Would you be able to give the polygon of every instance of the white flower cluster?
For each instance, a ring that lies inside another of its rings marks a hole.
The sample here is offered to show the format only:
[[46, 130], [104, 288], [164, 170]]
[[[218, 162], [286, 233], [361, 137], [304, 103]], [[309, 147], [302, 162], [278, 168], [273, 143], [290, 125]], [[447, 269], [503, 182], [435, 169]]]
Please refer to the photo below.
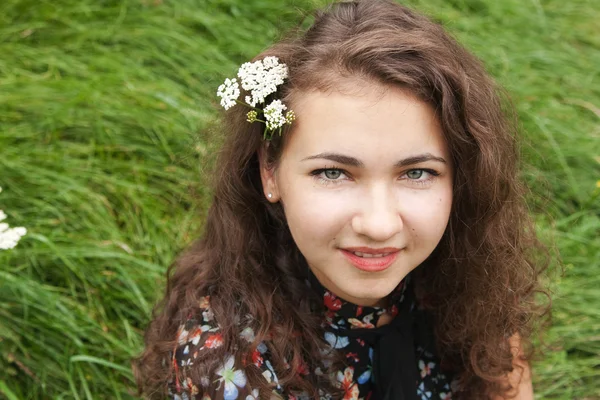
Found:
[[[255, 106], [264, 103], [266, 98], [277, 91], [277, 87], [282, 84], [288, 76], [288, 69], [286, 65], [279, 62], [278, 57], [270, 56], [258, 61], [244, 63], [239, 69], [237, 75], [241, 83], [236, 80], [227, 78], [217, 91], [217, 96], [221, 97], [220, 104], [227, 110], [239, 102], [253, 109], [248, 114], [248, 123], [257, 121], [265, 123], [267, 131], [273, 131], [281, 127], [285, 124], [291, 124], [295, 117], [293, 111], [289, 110], [284, 117], [283, 112], [288, 108], [279, 100], [273, 100], [269, 105], [265, 106], [263, 111], [266, 121], [259, 119], [257, 111], [262, 111]], [[245, 97], [245, 102], [237, 101], [240, 94], [240, 83], [242, 88], [250, 94]]]
[[283, 115], [283, 111], [287, 110], [287, 106], [286, 106], [279, 100], [275, 100], [265, 107], [264, 114], [266, 119], [266, 123], [267, 129], [272, 130], [276, 129], [282, 126], [286, 123], [288, 123], [289, 116], [293, 114], [288, 114], [287, 117]]
[[[6, 250], [14, 248], [22, 237], [27, 233], [26, 229], [24, 227], [20, 227], [10, 228], [7, 223], [0, 222], [0, 250]], [[0, 221], [3, 221], [7, 217], [5, 213], [0, 209]], [[0, 187], [0, 193], [2, 190]]]
[[243, 89], [250, 92], [251, 96], [246, 96], [245, 101], [253, 107], [264, 102], [265, 98], [277, 90], [277, 86], [283, 84], [288, 75], [288, 70], [286, 64], [280, 64], [277, 57], [266, 57], [264, 60], [251, 63], [248, 62], [243, 64], [238, 71], [238, 77], [240, 78]]
[[218, 87], [217, 95], [221, 98], [220, 104], [227, 110], [236, 104], [235, 100], [239, 97], [240, 93], [239, 86], [235, 78], [231, 79], [227, 78], [224, 83]]

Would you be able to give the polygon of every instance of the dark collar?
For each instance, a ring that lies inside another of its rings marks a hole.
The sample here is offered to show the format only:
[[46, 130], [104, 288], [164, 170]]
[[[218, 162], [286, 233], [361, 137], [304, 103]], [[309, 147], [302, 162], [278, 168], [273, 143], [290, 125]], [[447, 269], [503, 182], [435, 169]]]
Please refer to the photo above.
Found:
[[324, 314], [324, 326], [336, 329], [367, 329], [376, 327], [380, 317], [387, 311], [394, 317], [397, 315], [402, 305], [406, 299], [406, 290], [409, 285], [411, 280], [409, 275], [399, 283], [397, 287], [390, 294], [387, 308], [383, 307], [360, 306], [345, 300], [337, 296], [321, 284], [312, 272], [310, 272], [308, 283], [311, 288], [316, 291], [318, 298], [322, 299], [321, 309]]

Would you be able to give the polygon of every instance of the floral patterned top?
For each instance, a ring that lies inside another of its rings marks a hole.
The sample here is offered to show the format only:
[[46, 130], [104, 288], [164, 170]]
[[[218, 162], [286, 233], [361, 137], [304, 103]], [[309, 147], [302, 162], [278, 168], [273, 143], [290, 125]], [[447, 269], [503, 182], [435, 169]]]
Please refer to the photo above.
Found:
[[[342, 390], [344, 400], [407, 399], [401, 394], [389, 394], [385, 396], [378, 392], [374, 358], [375, 348], [369, 334], [379, 329], [378, 322], [384, 315], [393, 322], [405, 318], [408, 313], [420, 318], [424, 312], [419, 308], [410, 284], [410, 276], [404, 279], [389, 297], [389, 308], [358, 306], [342, 299], [327, 290], [312, 276], [310, 281], [312, 287], [316, 287], [323, 299], [323, 316], [324, 338], [331, 348], [345, 353], [346, 366], [332, 375]], [[243, 368], [236, 366], [233, 355], [228, 356], [211, 377], [205, 376], [195, 381], [189, 375], [190, 368], [201, 352], [208, 352], [223, 345], [223, 340], [210, 305], [210, 297], [202, 298], [200, 306], [202, 320], [190, 319], [178, 329], [178, 346], [172, 352], [170, 361], [174, 370], [174, 379], [168, 384], [169, 400], [250, 400], [259, 398], [258, 390], [249, 387]], [[423, 328], [410, 328], [416, 331], [409, 348], [414, 349], [414, 358], [410, 355], [408, 364], [412, 370], [408, 385], [411, 399], [424, 400], [452, 400], [451, 377], [448, 372], [442, 370], [435, 354], [431, 333], [423, 335]], [[255, 365], [259, 367], [265, 379], [274, 386], [272, 398], [279, 398], [291, 400], [310, 399], [306, 393], [290, 393], [278, 383], [277, 373], [270, 361], [267, 347], [263, 341], [250, 357]], [[254, 332], [251, 327], [241, 328], [240, 337], [250, 342], [254, 341]], [[322, 374], [328, 365], [321, 365], [306, 373]], [[322, 393], [321, 399], [333, 399], [329, 394]], [[392, 376], [391, 381], [399, 381]], [[385, 348], [382, 353], [389, 352]]]

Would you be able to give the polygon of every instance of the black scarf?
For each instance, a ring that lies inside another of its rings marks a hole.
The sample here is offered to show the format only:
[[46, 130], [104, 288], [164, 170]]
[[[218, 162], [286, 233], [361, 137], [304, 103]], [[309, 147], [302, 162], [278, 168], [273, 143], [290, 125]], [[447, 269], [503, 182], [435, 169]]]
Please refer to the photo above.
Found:
[[[351, 329], [347, 327], [338, 329], [335, 334], [353, 339], [358, 338], [364, 340], [373, 348], [372, 377], [374, 384], [374, 393], [370, 400], [419, 400], [417, 393], [417, 388], [419, 381], [415, 339], [431, 353], [435, 353], [435, 349], [432, 326], [427, 315], [423, 311], [416, 309], [416, 301], [411, 277], [409, 276], [400, 284], [406, 286], [401, 290], [396, 289], [390, 296], [390, 305], [397, 305], [398, 312], [390, 323], [379, 327]], [[317, 288], [322, 299], [326, 289], [318, 281], [312, 273], [309, 282], [310, 286]]]
[[415, 351], [414, 335], [415, 325], [414, 310], [410, 309], [414, 306], [412, 288], [408, 287], [404, 294], [404, 298], [399, 311], [395, 318], [388, 324], [373, 329], [347, 329], [342, 333], [350, 337], [360, 337], [369, 343], [374, 350], [373, 365], [373, 372], [375, 387], [373, 400], [418, 400], [416, 392], [418, 378]]

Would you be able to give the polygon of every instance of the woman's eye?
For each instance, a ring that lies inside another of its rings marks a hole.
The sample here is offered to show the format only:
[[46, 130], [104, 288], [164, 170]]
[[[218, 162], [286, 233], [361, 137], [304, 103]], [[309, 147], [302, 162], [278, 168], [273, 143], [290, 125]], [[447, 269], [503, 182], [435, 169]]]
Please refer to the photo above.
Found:
[[340, 170], [332, 169], [322, 171], [327, 179], [335, 180], [339, 178], [340, 177], [342, 173]]
[[340, 178], [346, 175], [343, 170], [335, 168], [324, 168], [316, 170], [311, 173], [320, 183], [326, 184], [333, 183], [338, 184], [336, 183], [340, 183], [345, 180]]
[[421, 177], [425, 171], [423, 170], [416, 169], [407, 172], [407, 176], [411, 179], [417, 179], [421, 178]]
[[427, 169], [414, 169], [407, 172], [406, 171], [406, 175], [411, 183], [422, 185], [426, 185], [427, 184], [432, 183], [435, 178], [441, 174], [435, 170]]

